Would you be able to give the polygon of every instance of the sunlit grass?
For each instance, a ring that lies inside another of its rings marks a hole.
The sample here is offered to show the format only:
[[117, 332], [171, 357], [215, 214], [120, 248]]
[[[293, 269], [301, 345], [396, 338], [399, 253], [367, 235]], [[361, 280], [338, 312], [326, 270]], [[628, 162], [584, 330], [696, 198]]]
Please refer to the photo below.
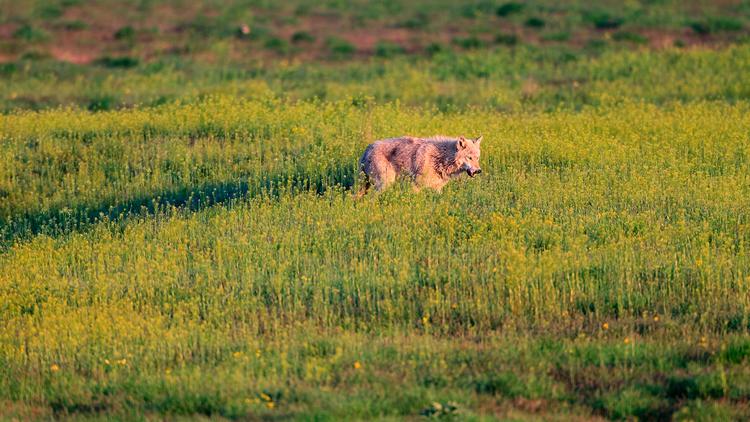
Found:
[[[658, 105], [622, 99], [596, 108], [507, 114], [489, 110], [452, 112], [367, 101], [307, 102], [217, 96], [197, 102], [97, 113], [66, 109], [1, 117], [0, 219], [3, 244], [0, 265], [0, 399], [15, 403], [7, 417], [36, 410], [53, 415], [104, 413], [128, 417], [129, 413], [292, 416], [318, 411], [321, 417], [417, 415], [456, 402], [464, 416], [544, 412], [586, 415], [657, 417], [679, 411], [689, 415], [739, 415], [748, 396], [747, 339], [750, 305], [748, 138], [750, 106], [746, 102], [699, 101]], [[353, 201], [356, 159], [368, 141], [404, 134], [484, 134], [482, 177], [451, 182], [442, 195], [401, 188]]]
[[[300, 62], [282, 37], [255, 23], [270, 18], [240, 1], [225, 5], [223, 14], [183, 22], [196, 54], [150, 53], [138, 43], [149, 35], [138, 25], [130, 26], [130, 47], [93, 66], [60, 63], [38, 52], [0, 66], [0, 388], [0, 419], [213, 417], [235, 419], [341, 420], [430, 416], [475, 420], [560, 418], [743, 420], [750, 416], [750, 102], [750, 46], [741, 44], [718, 48], [716, 30], [744, 24], [743, 7], [668, 1], [646, 6], [633, 3], [624, 14], [605, 5], [499, 2], [445, 3], [434, 14], [424, 14], [422, 3], [333, 2], [319, 9], [251, 3], [288, 17], [292, 26], [324, 10], [343, 21], [374, 22], [396, 31], [432, 24], [431, 31], [456, 18], [473, 20], [468, 33], [456, 37], [467, 47], [497, 39], [479, 50], [439, 44], [415, 55], [402, 54], [395, 43], [383, 57], [322, 63]], [[355, 202], [358, 155], [373, 140], [405, 134], [484, 136], [481, 177], [451, 181], [442, 194], [414, 192], [405, 184]], [[16, 34], [6, 47], [7, 54], [28, 44], [52, 45], [59, 28], [42, 22], [64, 16], [75, 0], [62, 7], [32, 1], [5, 4], [7, 24]], [[617, 41], [618, 34], [638, 35], [650, 26], [701, 32], [708, 46], [649, 49]], [[279, 47], [285, 58], [272, 62], [230, 58], [233, 44]], [[512, 30], [533, 18], [545, 21], [538, 44]], [[259, 34], [254, 41], [236, 37], [241, 22]], [[139, 14], [149, 14], [154, 4], [139, 1]], [[203, 48], [222, 60], [200, 60]]]

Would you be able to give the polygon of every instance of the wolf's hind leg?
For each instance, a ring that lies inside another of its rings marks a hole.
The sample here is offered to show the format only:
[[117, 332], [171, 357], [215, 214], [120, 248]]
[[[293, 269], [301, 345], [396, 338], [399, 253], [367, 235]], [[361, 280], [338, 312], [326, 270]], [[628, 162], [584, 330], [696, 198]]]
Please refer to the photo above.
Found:
[[383, 164], [378, 167], [378, 172], [379, 176], [375, 178], [374, 182], [374, 186], [377, 191], [380, 192], [387, 188], [387, 187], [395, 182], [397, 174], [395, 169], [391, 165]]
[[363, 197], [368, 191], [371, 186], [370, 178], [366, 175], [367, 174], [362, 173], [363, 175], [359, 190], [358, 191], [355, 195], [355, 199], [359, 199]]

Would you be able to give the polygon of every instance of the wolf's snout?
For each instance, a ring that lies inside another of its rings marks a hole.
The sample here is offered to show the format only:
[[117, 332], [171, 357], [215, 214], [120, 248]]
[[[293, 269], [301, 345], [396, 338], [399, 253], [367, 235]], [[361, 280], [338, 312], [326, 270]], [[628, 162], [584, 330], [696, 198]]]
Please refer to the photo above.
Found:
[[470, 177], [474, 177], [476, 175], [481, 173], [483, 171], [480, 169], [469, 169], [467, 172]]

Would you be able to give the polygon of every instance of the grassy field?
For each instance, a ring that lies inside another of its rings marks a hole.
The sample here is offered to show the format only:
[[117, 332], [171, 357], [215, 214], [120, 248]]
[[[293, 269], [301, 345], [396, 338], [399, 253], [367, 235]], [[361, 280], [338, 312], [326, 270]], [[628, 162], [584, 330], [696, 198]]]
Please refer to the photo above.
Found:
[[[330, 420], [449, 418], [461, 420], [746, 420], [750, 415], [750, 88], [750, 47], [742, 42], [748, 3], [652, 2], [624, 7], [571, 2], [558, 11], [550, 2], [449, 4], [428, 14], [431, 27], [452, 22], [518, 25], [518, 43], [471, 48], [449, 41], [451, 47], [425, 53], [415, 46], [436, 41], [424, 38], [391, 54], [373, 52], [333, 58], [311, 22], [333, 12], [364, 27], [363, 34], [408, 26], [393, 19], [420, 19], [421, 2], [329, 2], [315, 10], [295, 1], [282, 8], [260, 2], [238, 2], [205, 22], [202, 36], [169, 28], [215, 3], [173, 14], [179, 2], [142, 2], [120, 18], [134, 21], [152, 12], [165, 19], [164, 33], [171, 44], [198, 39], [210, 45], [229, 43], [223, 61], [201, 49], [187, 54], [156, 53], [146, 35], [121, 35], [97, 47], [99, 53], [121, 52], [137, 61], [71, 63], [53, 54], [24, 54], [53, 47], [64, 22], [81, 19], [76, 31], [93, 31], [127, 24], [105, 19], [106, 1], [0, 2], [1, 28], [44, 28], [44, 37], [12, 37], [2, 40], [7, 56], [0, 65], [0, 352], [0, 420], [100, 419], [139, 420], [153, 419]], [[481, 177], [452, 181], [442, 193], [413, 193], [407, 184], [355, 201], [358, 156], [372, 140], [404, 134], [442, 134], [484, 135]], [[237, 45], [267, 42], [213, 30], [256, 16], [273, 16], [291, 27], [312, 28], [314, 53], [291, 50], [238, 59], [233, 52]], [[663, 46], [613, 39], [618, 30], [701, 37], [705, 43]], [[578, 34], [566, 40], [534, 37], [535, 27], [550, 31], [557, 25]], [[69, 54], [82, 38], [63, 42]], [[712, 22], [707, 34], [694, 23]]]
[[195, 57], [204, 62], [258, 62], [282, 58], [301, 61], [426, 54], [447, 49], [469, 50], [530, 45], [593, 47], [606, 43], [628, 46], [677, 47], [691, 45], [713, 45], [747, 41], [750, 19], [750, 5], [744, 0], [658, 0], [621, 2], [613, 0], [588, 1], [574, 0], [467, 0], [458, 2], [449, 0], [324, 1], [292, 0], [282, 2], [266, 0], [207, 0], [196, 2], [181, 0], [0, 0], [0, 58], [32, 58], [49, 57], [80, 64], [97, 63], [104, 66], [127, 67], [162, 56]]

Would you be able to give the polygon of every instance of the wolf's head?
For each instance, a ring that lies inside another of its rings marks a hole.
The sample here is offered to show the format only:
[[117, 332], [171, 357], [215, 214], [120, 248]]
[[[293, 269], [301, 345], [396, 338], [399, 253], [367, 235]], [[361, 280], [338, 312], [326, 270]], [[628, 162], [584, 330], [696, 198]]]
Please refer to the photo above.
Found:
[[458, 138], [456, 145], [457, 150], [455, 158], [456, 160], [456, 164], [471, 177], [473, 177], [482, 171], [479, 164], [480, 154], [480, 144], [483, 138], [482, 135], [475, 139], [468, 139], [462, 136]]

